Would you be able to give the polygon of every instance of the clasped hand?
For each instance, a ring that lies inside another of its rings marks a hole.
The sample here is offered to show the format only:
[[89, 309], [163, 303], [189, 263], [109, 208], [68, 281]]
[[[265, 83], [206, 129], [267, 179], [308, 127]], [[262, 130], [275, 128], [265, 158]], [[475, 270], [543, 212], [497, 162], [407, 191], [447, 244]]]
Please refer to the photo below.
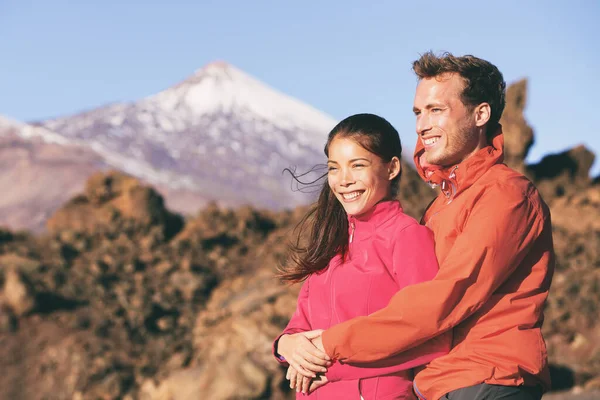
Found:
[[324, 374], [332, 363], [331, 360], [324, 351], [322, 345], [321, 336], [322, 330], [313, 330], [315, 331], [302, 332], [294, 334], [285, 335], [280, 338], [277, 347], [277, 352], [286, 359], [290, 365], [287, 372], [286, 377], [290, 382], [290, 387], [298, 392], [309, 393], [313, 391], [327, 383], [327, 379]]

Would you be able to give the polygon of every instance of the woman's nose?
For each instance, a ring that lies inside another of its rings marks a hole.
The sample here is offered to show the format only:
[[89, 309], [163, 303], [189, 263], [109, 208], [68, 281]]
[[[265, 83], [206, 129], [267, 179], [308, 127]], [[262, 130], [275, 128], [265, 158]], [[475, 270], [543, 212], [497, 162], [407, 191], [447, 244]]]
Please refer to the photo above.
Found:
[[354, 181], [351, 171], [347, 169], [346, 169], [342, 171], [342, 178], [340, 183], [344, 186], [347, 186], [355, 182]]

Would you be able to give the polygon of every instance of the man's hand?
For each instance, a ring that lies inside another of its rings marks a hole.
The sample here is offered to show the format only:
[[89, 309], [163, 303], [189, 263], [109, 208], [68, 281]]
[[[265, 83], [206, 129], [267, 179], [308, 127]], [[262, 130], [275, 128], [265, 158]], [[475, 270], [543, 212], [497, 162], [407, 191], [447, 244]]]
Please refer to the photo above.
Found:
[[323, 351], [318, 349], [310, 340], [320, 337], [322, 330], [313, 330], [315, 331], [302, 332], [294, 334], [282, 336], [279, 340], [277, 346], [277, 353], [284, 357], [289, 364], [300, 374], [308, 378], [315, 378], [317, 373], [321, 372], [326, 372], [331, 363], [330, 358]]
[[326, 354], [322, 340], [322, 336], [320, 335], [312, 339], [311, 340], [312, 344], [318, 349], [322, 352]]

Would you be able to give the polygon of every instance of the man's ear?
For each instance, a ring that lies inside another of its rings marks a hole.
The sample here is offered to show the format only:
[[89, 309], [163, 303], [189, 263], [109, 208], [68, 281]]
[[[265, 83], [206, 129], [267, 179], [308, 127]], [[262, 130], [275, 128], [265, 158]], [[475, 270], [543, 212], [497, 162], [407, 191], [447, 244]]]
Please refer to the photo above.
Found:
[[475, 107], [474, 111], [475, 121], [477, 127], [482, 127], [490, 120], [491, 116], [491, 108], [489, 104], [484, 102]]
[[394, 156], [390, 162], [389, 164], [388, 171], [388, 180], [392, 180], [396, 177], [398, 176], [401, 171], [402, 166], [400, 161], [398, 157]]

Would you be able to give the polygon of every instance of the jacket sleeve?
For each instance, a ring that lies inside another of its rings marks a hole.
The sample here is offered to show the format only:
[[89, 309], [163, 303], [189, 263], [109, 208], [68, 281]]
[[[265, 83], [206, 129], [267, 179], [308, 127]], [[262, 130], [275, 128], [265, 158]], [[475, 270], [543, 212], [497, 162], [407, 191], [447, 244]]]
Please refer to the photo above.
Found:
[[529, 199], [528, 195], [509, 185], [496, 185], [481, 192], [461, 230], [445, 258], [440, 260], [440, 270], [433, 280], [409, 286], [396, 293], [386, 307], [366, 317], [359, 317], [334, 326], [323, 333], [323, 344], [328, 355], [334, 359], [355, 363], [371, 362], [384, 359], [416, 346], [431, 338], [449, 330], [481, 308], [499, 286], [514, 272], [543, 230], [545, 220], [549, 215], [540, 204]]
[[310, 277], [303, 283], [298, 297], [296, 309], [284, 331], [274, 340], [272, 348], [273, 354], [278, 362], [283, 365], [289, 365], [277, 352], [277, 345], [280, 338], [286, 334], [291, 334], [308, 331], [312, 330], [309, 320], [308, 313], [308, 305], [309, 285]]
[[[392, 266], [392, 271], [396, 279], [399, 289], [433, 279], [438, 271], [438, 263], [435, 255], [433, 235], [429, 228], [415, 224], [402, 229], [396, 237], [393, 247]], [[338, 362], [334, 363], [327, 371], [326, 376], [329, 381], [361, 379], [387, 375], [404, 370], [411, 369], [429, 362], [438, 357], [448, 353], [451, 343], [451, 332], [446, 332], [414, 348], [378, 362], [356, 366]]]

